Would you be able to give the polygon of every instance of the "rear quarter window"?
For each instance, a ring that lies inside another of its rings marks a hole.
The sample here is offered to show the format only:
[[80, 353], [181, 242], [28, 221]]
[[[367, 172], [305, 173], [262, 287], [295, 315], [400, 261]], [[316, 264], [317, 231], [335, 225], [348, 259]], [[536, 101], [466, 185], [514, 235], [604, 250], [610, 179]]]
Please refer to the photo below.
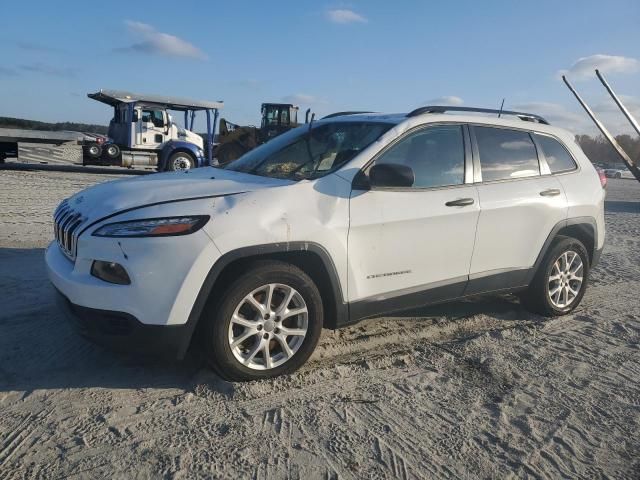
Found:
[[551, 173], [558, 173], [570, 171], [577, 168], [575, 161], [566, 148], [558, 141], [552, 137], [546, 135], [535, 133], [535, 137], [543, 153]]

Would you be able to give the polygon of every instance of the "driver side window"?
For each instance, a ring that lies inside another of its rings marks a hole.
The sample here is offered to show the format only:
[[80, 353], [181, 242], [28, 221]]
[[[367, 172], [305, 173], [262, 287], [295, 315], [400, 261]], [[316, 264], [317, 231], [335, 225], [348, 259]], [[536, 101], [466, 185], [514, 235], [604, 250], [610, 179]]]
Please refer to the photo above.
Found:
[[164, 119], [162, 110], [142, 110], [142, 122], [147, 123], [153, 123], [154, 126], [159, 128], [164, 126]]
[[413, 170], [415, 178], [413, 188], [429, 188], [464, 184], [464, 167], [465, 157], [462, 127], [458, 125], [441, 125], [426, 128], [410, 134], [391, 147], [376, 160], [374, 164], [399, 164], [407, 166]]

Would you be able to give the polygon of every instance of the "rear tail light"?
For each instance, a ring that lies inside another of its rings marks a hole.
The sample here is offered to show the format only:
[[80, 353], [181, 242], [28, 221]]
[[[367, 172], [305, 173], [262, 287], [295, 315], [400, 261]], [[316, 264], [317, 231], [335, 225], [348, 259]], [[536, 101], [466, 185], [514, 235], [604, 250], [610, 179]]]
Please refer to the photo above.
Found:
[[604, 171], [599, 169], [598, 172], [598, 174], [602, 188], [605, 188], [607, 184], [607, 178]]

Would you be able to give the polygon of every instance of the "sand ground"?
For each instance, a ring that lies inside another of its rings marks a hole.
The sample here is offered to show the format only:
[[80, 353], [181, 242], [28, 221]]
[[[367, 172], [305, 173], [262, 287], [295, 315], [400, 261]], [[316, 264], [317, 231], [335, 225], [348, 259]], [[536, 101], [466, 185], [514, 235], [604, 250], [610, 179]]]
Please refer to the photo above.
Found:
[[51, 212], [64, 197], [87, 186], [113, 177], [75, 173], [0, 171], [0, 478], [291, 478], [295, 479], [382, 478], [640, 478], [640, 184], [630, 180], [610, 180], [606, 207], [607, 245], [581, 306], [571, 315], [551, 320], [527, 313], [511, 296], [475, 299], [367, 321], [337, 332], [325, 330], [313, 359], [298, 374], [270, 381], [236, 384], [221, 381], [192, 355], [183, 364], [114, 354], [86, 342], [70, 329], [54, 304], [43, 263], [43, 249], [51, 238]]

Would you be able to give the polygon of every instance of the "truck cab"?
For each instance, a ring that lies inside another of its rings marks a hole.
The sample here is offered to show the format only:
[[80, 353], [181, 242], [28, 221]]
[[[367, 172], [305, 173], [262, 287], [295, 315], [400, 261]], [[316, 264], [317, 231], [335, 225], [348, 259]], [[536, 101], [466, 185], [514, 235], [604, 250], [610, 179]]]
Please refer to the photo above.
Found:
[[[197, 101], [115, 91], [102, 90], [87, 96], [113, 107], [113, 117], [109, 124], [108, 137], [94, 142], [88, 142], [83, 147], [83, 163], [91, 165], [111, 165], [128, 167], [139, 166], [148, 166], [155, 167], [159, 170], [182, 170], [211, 164], [211, 155], [218, 113], [223, 104], [219, 102]], [[207, 139], [206, 146], [203, 137], [192, 131], [197, 111], [205, 111], [207, 119]], [[184, 127], [176, 123], [169, 111], [176, 111], [184, 114]]]

